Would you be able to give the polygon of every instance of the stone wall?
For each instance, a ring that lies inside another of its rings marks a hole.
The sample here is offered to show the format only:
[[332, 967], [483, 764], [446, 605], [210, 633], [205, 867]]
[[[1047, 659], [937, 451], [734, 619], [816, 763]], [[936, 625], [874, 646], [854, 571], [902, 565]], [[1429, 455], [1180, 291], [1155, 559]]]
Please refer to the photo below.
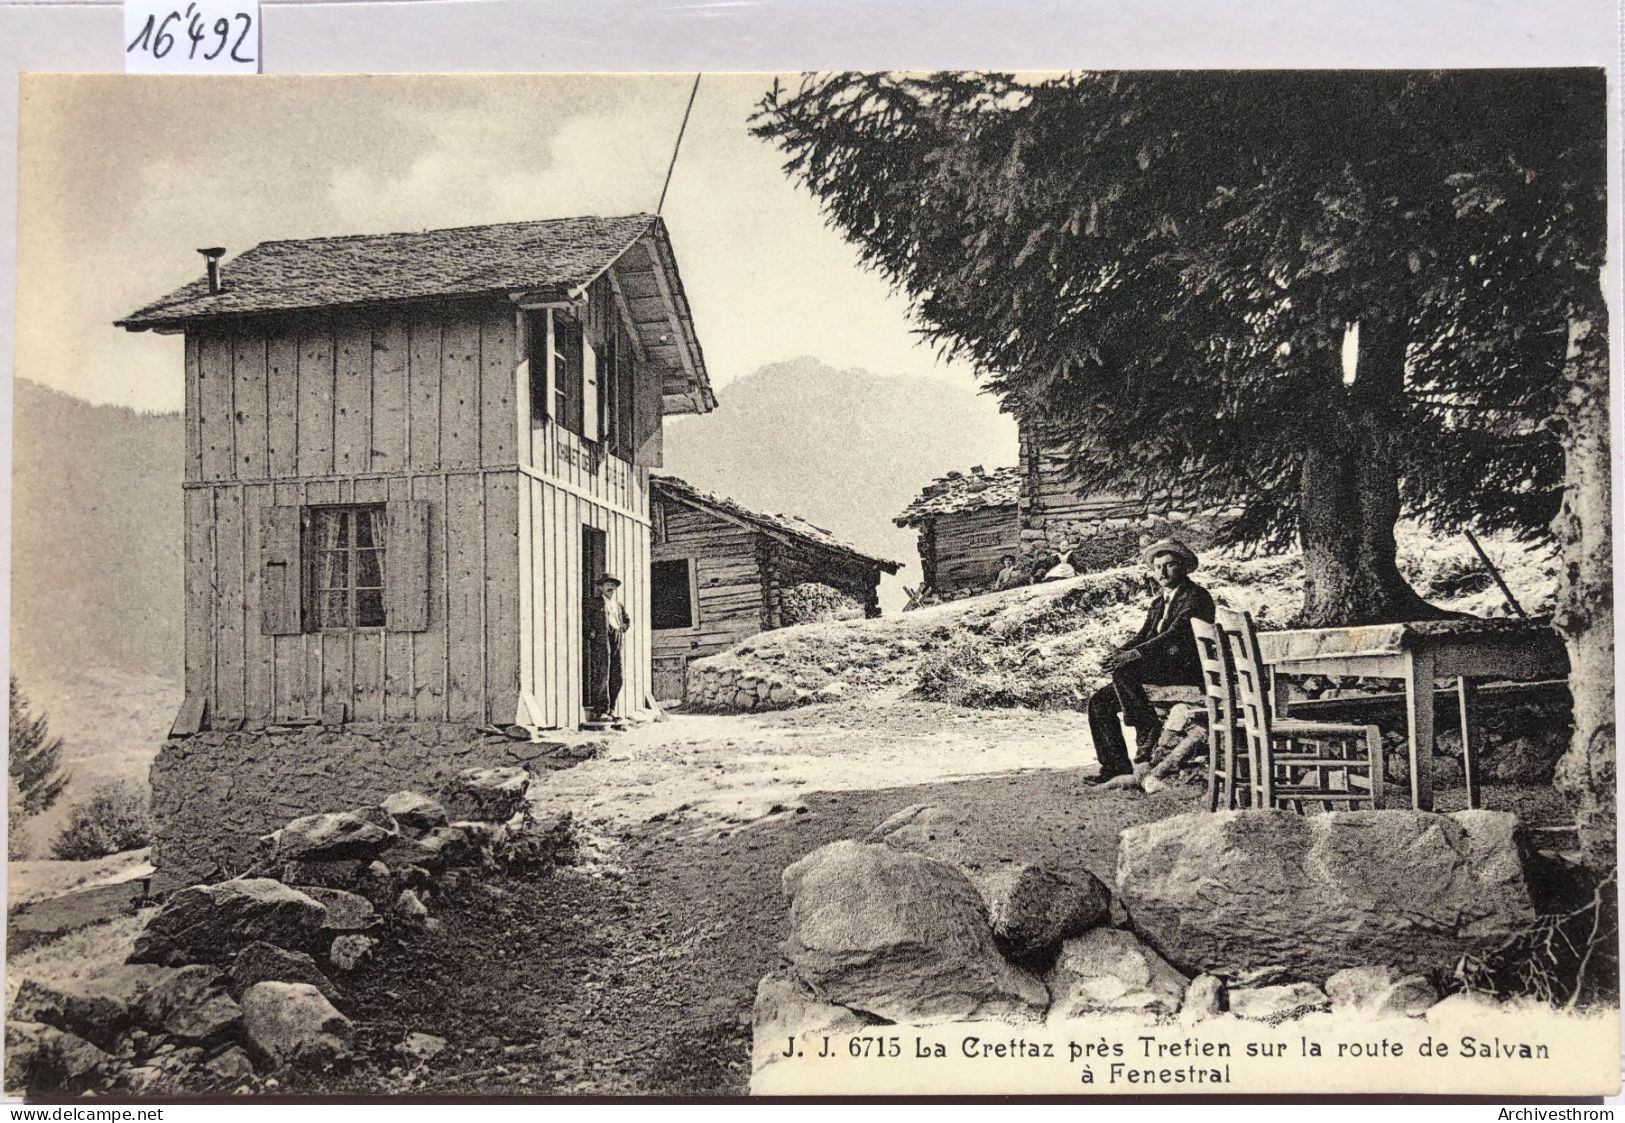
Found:
[[472, 725], [425, 723], [353, 723], [340, 726], [279, 726], [240, 732], [206, 732], [165, 743], [149, 771], [156, 831], [152, 849], [155, 892], [239, 873], [251, 864], [258, 838], [297, 816], [376, 802], [406, 788], [434, 793], [463, 769], [519, 765], [533, 772], [564, 768], [595, 755], [602, 742], [584, 738], [527, 742]]

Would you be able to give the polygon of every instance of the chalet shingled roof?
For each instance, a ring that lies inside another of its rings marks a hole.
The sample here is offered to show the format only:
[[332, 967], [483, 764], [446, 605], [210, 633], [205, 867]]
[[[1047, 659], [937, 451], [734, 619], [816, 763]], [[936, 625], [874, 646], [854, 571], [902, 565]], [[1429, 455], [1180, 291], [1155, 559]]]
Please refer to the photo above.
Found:
[[651, 490], [657, 498], [662, 496], [719, 513], [751, 524], [771, 534], [787, 535], [817, 547], [837, 552], [878, 567], [888, 573], [895, 574], [902, 568], [900, 563], [869, 555], [840, 540], [829, 532], [797, 516], [763, 513], [746, 508], [731, 499], [702, 491], [686, 481], [672, 475], [650, 475]]
[[650, 285], [625, 285], [642, 344], [662, 366], [687, 372], [688, 389], [703, 410], [716, 407], [663, 219], [646, 213], [621, 216], [586, 216], [397, 233], [266, 241], [221, 264], [221, 290], [212, 293], [205, 275], [115, 322], [130, 330], [180, 330], [190, 321], [240, 315], [257, 315], [382, 306], [420, 300], [489, 296], [518, 300], [572, 299], [613, 264], [624, 281], [648, 276]]
[[986, 473], [979, 465], [968, 473], [951, 472], [928, 485], [893, 521], [900, 527], [916, 526], [929, 519], [937, 516], [986, 508], [1014, 507], [1018, 503], [1021, 486], [1021, 470], [1016, 467], [1002, 467]]

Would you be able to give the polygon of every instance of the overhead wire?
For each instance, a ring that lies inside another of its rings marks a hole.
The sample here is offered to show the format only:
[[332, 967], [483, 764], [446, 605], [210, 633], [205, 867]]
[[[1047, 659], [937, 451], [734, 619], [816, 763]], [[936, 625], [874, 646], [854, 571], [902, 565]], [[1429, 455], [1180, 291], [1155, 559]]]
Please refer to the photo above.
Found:
[[701, 74], [697, 73], [694, 80], [673, 150], [655, 212], [657, 216], [661, 214], [675, 165], [700, 82]]

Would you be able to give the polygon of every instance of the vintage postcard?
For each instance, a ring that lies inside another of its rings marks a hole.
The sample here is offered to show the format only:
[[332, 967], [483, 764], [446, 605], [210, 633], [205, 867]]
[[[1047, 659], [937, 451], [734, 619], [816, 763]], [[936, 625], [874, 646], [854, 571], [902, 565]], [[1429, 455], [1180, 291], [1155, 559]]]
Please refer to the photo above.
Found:
[[22, 82], [13, 510], [5, 1089], [32, 1098], [960, 1095], [1404, 1094], [1599, 1097], [1620, 1090], [1609, 395], [1605, 74], [1582, 69], [203, 78], [31, 75]]

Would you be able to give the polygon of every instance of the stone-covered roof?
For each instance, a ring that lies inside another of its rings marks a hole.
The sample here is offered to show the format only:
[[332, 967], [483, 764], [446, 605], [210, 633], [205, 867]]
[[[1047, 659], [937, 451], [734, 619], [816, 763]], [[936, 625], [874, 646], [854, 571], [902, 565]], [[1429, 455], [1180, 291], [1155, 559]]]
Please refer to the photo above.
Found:
[[895, 574], [901, 569], [901, 563], [879, 558], [869, 555], [838, 539], [829, 532], [797, 516], [757, 512], [741, 505], [731, 499], [705, 492], [677, 477], [669, 475], [652, 475], [650, 480], [651, 490], [657, 498], [662, 496], [711, 510], [749, 523], [771, 534], [791, 536], [811, 545], [841, 553], [878, 567], [888, 573]]
[[613, 217], [581, 217], [398, 233], [263, 242], [221, 265], [222, 291], [211, 293], [204, 275], [116, 322], [133, 329], [216, 315], [279, 312], [420, 299], [546, 289], [564, 291], [593, 279], [659, 220], [647, 214]]
[[968, 473], [951, 472], [928, 485], [893, 522], [900, 527], [915, 526], [937, 516], [986, 508], [1014, 507], [1018, 503], [1021, 486], [1021, 470], [1016, 467], [1001, 467], [987, 473], [978, 465]]
[[284, 314], [336, 309], [366, 309], [413, 301], [476, 297], [546, 301], [571, 299], [613, 265], [629, 299], [634, 324], [646, 356], [665, 371], [666, 412], [704, 412], [717, 406], [664, 222], [657, 215], [635, 214], [623, 216], [591, 216], [374, 235], [360, 235], [263, 242], [220, 265], [220, 291], [210, 293], [206, 274], [115, 322], [128, 330], [178, 330], [195, 320], [226, 316]]

